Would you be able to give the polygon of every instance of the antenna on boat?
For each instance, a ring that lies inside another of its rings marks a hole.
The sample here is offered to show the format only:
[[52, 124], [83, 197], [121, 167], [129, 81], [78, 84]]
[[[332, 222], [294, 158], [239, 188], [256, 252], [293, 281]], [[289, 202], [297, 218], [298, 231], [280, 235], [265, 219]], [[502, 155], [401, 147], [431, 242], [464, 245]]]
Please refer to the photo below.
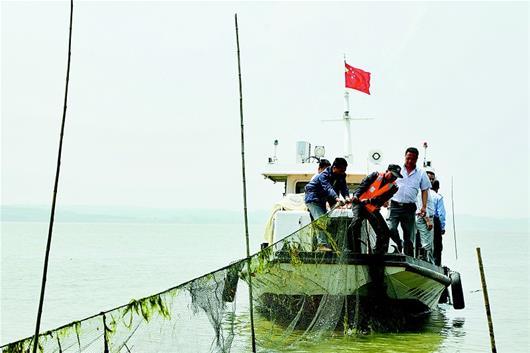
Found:
[[48, 234], [43, 271], [40, 296], [34, 337], [33, 342], [32, 352], [37, 353], [38, 339], [44, 299], [48, 265], [53, 229], [57, 193], [60, 170], [65, 122], [66, 117], [68, 90], [70, 69], [71, 53], [72, 29], [73, 7], [73, 0], [70, 0], [70, 15], [69, 28], [68, 49], [67, 66], [65, 84], [65, 89], [63, 109], [61, 128], [57, 161], [52, 202]]
[[269, 157], [268, 162], [270, 164], [274, 164], [276, 163], [278, 159], [277, 158], [277, 147], [279, 143], [280, 142], [276, 139], [275, 138], [273, 145], [274, 143], [274, 153], [273, 157]]
[[[249, 288], [249, 298], [250, 320], [251, 328], [252, 348], [252, 352], [256, 353], [255, 331], [254, 327], [253, 306], [252, 277], [251, 269], [250, 252], [249, 239], [247, 205], [246, 188], [245, 165], [244, 142], [244, 130], [243, 107], [242, 89], [241, 68], [240, 52], [238, 28], [237, 13], [234, 15], [235, 21], [236, 40], [237, 48], [238, 72], [240, 105], [240, 120], [241, 142], [242, 175], [244, 210], [244, 218], [245, 230], [247, 265], [247, 273]], [[277, 144], [275, 140], [275, 147]]]
[[426, 140], [424, 143], [423, 141], [424, 154], [423, 167], [426, 168], [428, 166], [430, 166], [430, 162], [427, 161], [427, 152], [428, 144]]

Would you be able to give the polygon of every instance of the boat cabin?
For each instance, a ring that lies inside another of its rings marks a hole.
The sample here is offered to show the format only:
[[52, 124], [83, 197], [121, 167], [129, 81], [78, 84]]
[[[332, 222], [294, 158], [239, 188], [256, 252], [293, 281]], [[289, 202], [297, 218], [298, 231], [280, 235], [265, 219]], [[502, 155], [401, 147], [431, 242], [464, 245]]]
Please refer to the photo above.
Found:
[[[302, 153], [297, 154], [297, 163], [291, 164], [277, 164], [275, 157], [269, 159], [269, 163], [262, 174], [266, 178], [274, 182], [280, 182], [284, 183], [284, 187], [283, 198], [278, 201], [274, 206], [266, 226], [264, 247], [280, 240], [298, 230], [311, 222], [310, 216], [304, 202], [304, 197], [305, 187], [317, 172], [318, 168], [318, 161], [323, 155], [319, 157], [309, 156], [310, 144], [300, 142], [296, 145], [306, 144], [307, 147], [297, 148], [299, 152], [302, 148]], [[347, 173], [347, 181], [350, 192], [356, 189], [362, 180], [367, 175], [355, 173]], [[313, 160], [317, 160], [316, 164]]]

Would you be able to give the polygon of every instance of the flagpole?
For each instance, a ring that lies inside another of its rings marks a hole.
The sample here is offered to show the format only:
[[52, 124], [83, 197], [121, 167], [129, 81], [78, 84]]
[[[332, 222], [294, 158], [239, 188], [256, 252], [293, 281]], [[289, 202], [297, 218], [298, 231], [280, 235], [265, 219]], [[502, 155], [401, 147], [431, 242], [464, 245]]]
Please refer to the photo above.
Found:
[[[351, 133], [350, 109], [349, 93], [345, 87], [344, 95], [345, 103], [345, 109], [343, 114], [343, 118], [345, 123], [345, 157], [349, 164], [353, 164], [352, 140]], [[346, 66], [346, 56], [344, 52], [344, 69]]]

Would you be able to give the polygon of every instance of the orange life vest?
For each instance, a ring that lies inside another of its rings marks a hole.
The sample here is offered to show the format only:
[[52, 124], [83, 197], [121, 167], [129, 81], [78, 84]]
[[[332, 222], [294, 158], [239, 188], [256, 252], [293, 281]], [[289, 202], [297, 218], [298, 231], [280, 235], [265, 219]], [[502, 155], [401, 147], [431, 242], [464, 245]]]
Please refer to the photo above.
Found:
[[[376, 179], [364, 193], [360, 195], [359, 199], [361, 201], [377, 197], [382, 195], [393, 187], [395, 186], [395, 182], [389, 182], [382, 186], [381, 185], [384, 178], [384, 173], [380, 173]], [[381, 208], [372, 204], [366, 204], [365, 207], [367, 211], [371, 213]]]

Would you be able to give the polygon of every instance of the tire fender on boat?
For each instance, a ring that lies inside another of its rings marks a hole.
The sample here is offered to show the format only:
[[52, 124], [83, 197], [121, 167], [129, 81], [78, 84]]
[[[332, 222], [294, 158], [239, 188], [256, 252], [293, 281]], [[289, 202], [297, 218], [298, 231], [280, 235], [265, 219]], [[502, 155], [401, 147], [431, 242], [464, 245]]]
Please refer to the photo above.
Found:
[[451, 289], [452, 301], [454, 309], [460, 310], [465, 308], [465, 304], [462, 285], [461, 278], [459, 273], [454, 271], [450, 273], [451, 283]]

